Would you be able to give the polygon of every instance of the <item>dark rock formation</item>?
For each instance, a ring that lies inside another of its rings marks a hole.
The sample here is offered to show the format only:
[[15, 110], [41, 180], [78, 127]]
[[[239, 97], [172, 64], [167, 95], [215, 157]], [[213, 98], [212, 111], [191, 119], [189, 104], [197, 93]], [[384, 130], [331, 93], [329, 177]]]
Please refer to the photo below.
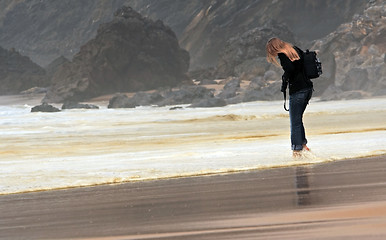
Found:
[[271, 37], [275, 36], [287, 41], [295, 44], [296, 41], [293, 35], [285, 25], [275, 23], [271, 22], [266, 24], [266, 26], [253, 29], [246, 32], [241, 35], [231, 38], [226, 44], [223, 50], [221, 51], [219, 61], [217, 65], [217, 77], [224, 78], [230, 76], [236, 76], [249, 80], [257, 76], [262, 75], [270, 69], [271, 65], [266, 60], [266, 48], [265, 50], [266, 43]]
[[[211, 66], [215, 66], [219, 59], [218, 53], [224, 48], [228, 39], [241, 35], [247, 31], [262, 26], [270, 20], [274, 19], [279, 22], [285, 22], [291, 31], [302, 40], [313, 40], [324, 36], [334, 30], [340, 24], [349, 20], [356, 13], [361, 12], [367, 1], [357, 1], [353, 0], [341, 1], [289, 0], [283, 1], [261, 0], [248, 0], [236, 1], [218, 0], [216, 1], [191, 1], [196, 3], [188, 6], [194, 9], [186, 17], [194, 16], [180, 37], [180, 44], [191, 53], [191, 64], [193, 69]], [[288, 13], [291, 11], [296, 12], [296, 14]]]
[[136, 107], [135, 103], [130, 100], [131, 99], [127, 97], [127, 95], [119, 93], [112, 97], [109, 101], [108, 108], [132, 108]]
[[28, 89], [35, 87], [48, 87], [48, 80], [46, 76], [45, 70], [36, 64], [31, 61], [28, 57], [22, 55], [13, 49], [9, 50], [6, 50], [0, 47], [0, 94], [3, 95], [13, 94], [17, 94]]
[[81, 46], [95, 36], [99, 25], [112, 20], [112, 15], [115, 10], [129, 1], [125, 0], [68, 0], [64, 1], [60, 0], [45, 1], [37, 0], [22, 0], [12, 1], [4, 0], [0, 2], [0, 45], [8, 48], [13, 47], [17, 49], [24, 55], [30, 56], [32, 60], [42, 66], [46, 66], [59, 56], [63, 56], [70, 60], [78, 52]]
[[45, 67], [46, 72], [48, 77], [51, 79], [55, 73], [60, 67], [62, 65], [71, 62], [68, 59], [63, 56], [61, 56], [57, 58]]
[[251, 80], [251, 84], [246, 91], [241, 92], [237, 95], [240, 85], [231, 87], [224, 86], [224, 90], [218, 96], [227, 100], [228, 104], [233, 104], [241, 102], [246, 102], [260, 100], [276, 100], [281, 98], [280, 88], [282, 69], [274, 66], [266, 61], [266, 51], [265, 47], [266, 43], [271, 37], [276, 36], [289, 42], [296, 44], [296, 40], [292, 34], [285, 25], [269, 22], [266, 26], [257, 28], [250, 30], [239, 36], [235, 36], [229, 40], [220, 55], [220, 59], [217, 66], [216, 77], [223, 78], [229, 76], [235, 76], [240, 79], [245, 80]]
[[95, 105], [91, 104], [83, 104], [75, 102], [68, 101], [64, 103], [61, 108], [62, 110], [69, 109], [99, 109], [99, 107]]
[[216, 78], [216, 68], [212, 67], [208, 67], [210, 68], [203, 69], [199, 69], [191, 71], [188, 74], [189, 78], [199, 81], [212, 80]]
[[109, 100], [108, 108], [133, 108], [137, 106], [157, 105], [158, 106], [176, 105], [183, 104], [190, 104], [199, 101], [203, 99], [209, 99], [214, 97], [213, 91], [204, 87], [192, 85], [193, 86], [183, 86], [179, 89], [175, 90], [160, 90], [153, 92], [149, 93], [143, 92], [136, 93], [133, 97], [129, 98], [124, 94], [118, 94], [113, 97]]
[[164, 93], [164, 95], [165, 99], [158, 103], [156, 104], [159, 106], [175, 105], [180, 104], [190, 104], [195, 101], [214, 97], [214, 94], [212, 90], [201, 86], [184, 86], [180, 88], [180, 89], [172, 91], [168, 91]]
[[232, 77], [228, 79], [223, 89], [219, 95], [217, 96], [224, 99], [227, 99], [232, 98], [236, 96], [236, 92], [240, 89], [240, 80], [241, 79]]
[[212, 97], [212, 98], [201, 99], [194, 102], [188, 107], [193, 108], [200, 108], [217, 107], [222, 107], [227, 105], [227, 103], [224, 99], [216, 97]]
[[160, 92], [153, 92], [149, 93], [143, 92], [137, 92], [131, 99], [137, 107], [138, 106], [155, 105], [159, 102], [165, 99], [161, 94]]
[[61, 111], [57, 108], [53, 106], [46, 103], [43, 103], [43, 104], [36, 106], [31, 109], [31, 112], [59, 112]]
[[187, 79], [186, 75], [189, 65], [189, 54], [180, 48], [176, 37], [172, 30], [159, 20], [155, 22], [142, 16], [129, 7], [122, 7], [115, 12], [113, 21], [100, 26], [96, 37], [84, 45], [71, 62], [63, 64], [54, 75], [52, 80], [53, 84], [46, 96], [45, 101], [50, 102], [61, 102], [67, 100], [78, 101], [104, 94], [108, 94], [116, 92], [128, 92], [153, 89], [163, 86], [174, 86]]
[[174, 107], [172, 107], [168, 110], [173, 110], [171, 111], [176, 110], [180, 110], [185, 108], [178, 106]]
[[153, 92], [149, 93], [145, 92], [137, 92], [132, 98], [128, 98], [127, 95], [123, 94], [117, 94], [109, 100], [109, 103], [108, 108], [134, 108], [138, 106], [141, 106], [156, 105], [161, 101], [165, 99], [161, 94], [160, 92]]
[[[124, 4], [128, 4], [145, 16], [162, 20], [175, 31], [180, 40], [180, 45], [191, 53], [193, 69], [217, 65], [219, 53], [229, 38], [239, 35], [251, 29], [261, 26], [270, 19], [275, 19], [279, 22], [286, 22], [292, 32], [302, 40], [312, 40], [320, 38], [335, 30], [341, 23], [349, 21], [353, 15], [362, 11], [367, 1], [353, 0], [328, 1], [300, 0], [273, 1], [269, 0], [244, 0], [240, 1], [232, 0], [209, 0], [191, 1], [169, 0], [57, 0], [44, 1], [38, 0], [1, 0], [0, 5], [0, 45], [8, 48], [15, 47], [24, 55], [30, 56], [33, 61], [45, 66], [56, 58], [62, 55], [70, 59], [76, 54], [84, 43], [95, 37], [99, 24], [111, 21], [113, 12]], [[297, 13], [289, 15], [289, 10]]]
[[[316, 42], [313, 48], [320, 50], [320, 56], [323, 64], [324, 72], [322, 76], [326, 77], [331, 81], [331, 85], [343, 91], [353, 91], [356, 93], [349, 95], [350, 98], [359, 96], [357, 91], [364, 91], [369, 93], [382, 92], [386, 87], [386, 67], [385, 63], [386, 41], [385, 43], [386, 35], [386, 4], [383, 0], [370, 1], [364, 12], [353, 17], [352, 21], [341, 25], [338, 29], [322, 39]], [[324, 82], [325, 78], [314, 80], [316, 91], [325, 90], [317, 84]], [[323, 94], [325, 100], [328, 92]], [[338, 96], [346, 98], [344, 95], [340, 94]], [[326, 91], [332, 91], [325, 87]], [[365, 96], [369, 94], [364, 93]]]
[[281, 86], [281, 82], [279, 81], [272, 81], [274, 82], [266, 83], [265, 87], [260, 88], [256, 88], [252, 89], [253, 88], [248, 89], [245, 93], [246, 97], [248, 96], [248, 91], [250, 91], [249, 95], [255, 91], [255, 93], [256, 99], [254, 100], [250, 97], [248, 98], [244, 98], [244, 101], [249, 101], [262, 100], [270, 101], [271, 100], [279, 100], [283, 98], [283, 94], [280, 92]]
[[[111, 20], [113, 11], [123, 4], [128, 4], [145, 16], [162, 20], [176, 32], [181, 46], [189, 51], [192, 59], [191, 69], [201, 69], [190, 73], [191, 78], [204, 81], [233, 76], [249, 80], [261, 77], [262, 81], [268, 79], [269, 83], [254, 82], [248, 90], [252, 95], [244, 99], [264, 98], [272, 100], [271, 91], [266, 87], [273, 86], [273, 81], [280, 81], [280, 69], [274, 67], [266, 62], [264, 49], [264, 36], [271, 37], [262, 30], [267, 28], [273, 34], [291, 42], [284, 32], [293, 33], [300, 47], [320, 50], [324, 73], [320, 78], [314, 80], [315, 88], [314, 96], [319, 96], [330, 86], [335, 86], [343, 92], [363, 90], [374, 95], [383, 95], [386, 81], [385, 66], [385, 3], [381, 0], [360, 1], [354, 0], [328, 1], [300, 0], [277, 1], [267, 0], [249, 0], [237, 1], [219, 0], [187, 1], [165, 0], [76, 0], [60, 1], [20, 0], [16, 1], [6, 0], [0, 2], [0, 45], [9, 48], [15, 46], [23, 55], [27, 55], [44, 66], [62, 54], [70, 60], [84, 43], [95, 37], [98, 25]], [[67, 81], [66, 86], [55, 83], [57, 93], [50, 96], [58, 100], [63, 96], [76, 99], [80, 96], [92, 96], [98, 94], [100, 71], [80, 62], [87, 59], [76, 56], [72, 64], [63, 64], [57, 72], [83, 72], [74, 75], [77, 81]], [[98, 50], [85, 47], [81, 52], [91, 57]], [[104, 66], [99, 60], [97, 66], [107, 73], [116, 65]], [[135, 89], [144, 90], [142, 81], [136, 80]], [[274, 80], [275, 75], [267, 75], [268, 70], [278, 73], [278, 79]], [[239, 100], [244, 97], [239, 94], [229, 99]], [[255, 35], [254, 30], [260, 34], [261, 40], [254, 39]], [[289, 8], [298, 14], [288, 14]], [[74, 93], [66, 95], [70, 87]], [[361, 75], [350, 73], [352, 69]], [[321, 39], [314, 44], [309, 41]], [[277, 32], [280, 27], [287, 30]], [[107, 59], [112, 58], [110, 54], [105, 55]], [[90, 81], [96, 74], [98, 79]], [[275, 19], [276, 23], [271, 23], [270, 19]], [[127, 90], [119, 89], [115, 91], [123, 92]], [[110, 90], [109, 84], [103, 87]], [[113, 79], [117, 75], [108, 75]], [[280, 93], [275, 98], [282, 97]], [[125, 88], [124, 84], [118, 88]]]

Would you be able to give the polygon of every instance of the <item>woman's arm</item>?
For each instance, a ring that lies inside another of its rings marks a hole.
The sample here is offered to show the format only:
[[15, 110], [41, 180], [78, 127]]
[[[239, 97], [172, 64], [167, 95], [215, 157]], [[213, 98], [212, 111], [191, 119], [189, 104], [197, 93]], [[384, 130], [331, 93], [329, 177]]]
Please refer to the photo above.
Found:
[[278, 56], [280, 60], [281, 65], [285, 73], [288, 77], [293, 74], [294, 70], [295, 72], [295, 67], [292, 61], [283, 53], [279, 53]]
[[284, 73], [282, 76], [282, 82], [281, 91], [284, 92], [286, 91], [289, 80], [291, 75], [293, 75], [295, 68], [292, 61], [283, 53], [279, 53], [278, 56], [280, 60], [281, 65], [284, 71]]

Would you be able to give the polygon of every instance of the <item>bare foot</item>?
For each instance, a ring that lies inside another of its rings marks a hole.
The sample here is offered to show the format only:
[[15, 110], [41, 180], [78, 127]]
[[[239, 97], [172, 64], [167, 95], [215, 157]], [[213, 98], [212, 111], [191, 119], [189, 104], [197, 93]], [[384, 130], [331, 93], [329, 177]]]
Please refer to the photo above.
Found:
[[293, 150], [293, 156], [294, 158], [298, 158], [302, 156], [302, 150]]
[[303, 150], [310, 151], [311, 151], [309, 147], [308, 149], [308, 147], [305, 143], [303, 146]]

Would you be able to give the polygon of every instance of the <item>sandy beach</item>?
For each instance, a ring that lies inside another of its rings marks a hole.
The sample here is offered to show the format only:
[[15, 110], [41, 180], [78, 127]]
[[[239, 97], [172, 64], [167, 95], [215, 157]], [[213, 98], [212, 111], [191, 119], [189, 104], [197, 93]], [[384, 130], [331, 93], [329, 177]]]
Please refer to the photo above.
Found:
[[[277, 153], [273, 149], [283, 149], [288, 143], [287, 119], [282, 114], [260, 115], [276, 108], [264, 104], [231, 106], [226, 109], [172, 112], [160, 109], [155, 112], [144, 109], [128, 110], [68, 111], [59, 116], [41, 114], [29, 115], [29, 106], [40, 103], [40, 98], [32, 96], [9, 96], [0, 98], [0, 105], [8, 106], [17, 105], [15, 109], [4, 115], [3, 137], [2, 168], [3, 187], [13, 187], [19, 185], [26, 188], [33, 182], [32, 189], [59, 188], [63, 185], [66, 189], [0, 195], [0, 239], [202, 239], [386, 239], [386, 156], [383, 148], [385, 111], [383, 99], [326, 103], [315, 102], [305, 116], [316, 155], [342, 155], [352, 159], [332, 158], [322, 158], [322, 162], [295, 162], [282, 156], [290, 156], [290, 151]], [[166, 179], [100, 185], [102, 176], [113, 177], [120, 171], [125, 175], [135, 172], [144, 173], [143, 169], [150, 169], [150, 174], [156, 175], [173, 167], [186, 173], [196, 166], [202, 166], [193, 172], [203, 176], [187, 177], [176, 177], [165, 172]], [[265, 169], [239, 171], [239, 167], [253, 167], [262, 160], [277, 164]], [[76, 187], [81, 177], [91, 177], [88, 183], [99, 185], [92, 187]], [[203, 171], [211, 166], [215, 169], [230, 168], [236, 173], [217, 174], [213, 171]], [[351, 106], [372, 106], [365, 115]], [[366, 157], [373, 152], [376, 156], [363, 158], [349, 157], [353, 154], [362, 155], [361, 150]], [[133, 110], [137, 119], [131, 119]], [[140, 169], [136, 164], [146, 164]], [[152, 169], [159, 165], [158, 172]], [[214, 148], [218, 151], [211, 156]], [[56, 184], [49, 185], [49, 180]]]
[[372, 157], [339, 161], [327, 163], [228, 174], [131, 183], [30, 193], [5, 195], [0, 196], [0, 239], [7, 239], [386, 239], [386, 155]]

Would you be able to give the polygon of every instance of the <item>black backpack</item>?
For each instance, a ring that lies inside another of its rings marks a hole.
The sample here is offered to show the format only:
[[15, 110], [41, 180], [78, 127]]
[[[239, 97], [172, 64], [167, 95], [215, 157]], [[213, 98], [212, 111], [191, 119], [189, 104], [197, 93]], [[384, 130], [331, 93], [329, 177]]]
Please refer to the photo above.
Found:
[[[295, 47], [303, 54], [303, 58], [304, 74], [305, 74], [307, 78], [312, 79], [318, 78], [322, 73], [322, 64], [318, 57], [317, 58], [317, 53], [314, 51], [309, 51], [307, 48], [306, 52], [304, 52], [299, 48]], [[284, 96], [284, 108], [286, 111], [290, 111], [286, 108], [286, 91], [283, 92]]]
[[322, 64], [318, 57], [317, 58], [317, 53], [314, 51], [309, 51], [307, 48], [306, 52], [303, 53], [304, 65], [304, 72], [306, 76], [310, 79], [314, 79], [319, 77], [322, 73]]

